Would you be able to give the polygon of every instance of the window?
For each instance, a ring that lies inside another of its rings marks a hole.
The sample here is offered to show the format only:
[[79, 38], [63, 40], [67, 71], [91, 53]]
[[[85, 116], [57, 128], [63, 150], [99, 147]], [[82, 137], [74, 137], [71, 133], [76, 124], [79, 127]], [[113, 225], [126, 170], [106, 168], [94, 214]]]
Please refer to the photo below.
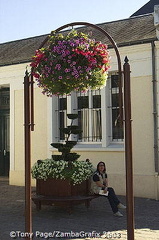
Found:
[[[82, 131], [82, 133], [78, 135], [78, 143], [96, 143], [100, 144], [104, 147], [108, 146], [112, 142], [122, 142], [124, 137], [123, 128], [120, 121], [119, 114], [119, 82], [117, 74], [111, 74], [108, 79], [105, 87], [101, 89], [95, 90], [89, 90], [85, 92], [73, 92], [68, 96], [54, 97], [53, 103], [56, 103], [56, 107], [54, 108], [56, 113], [56, 121], [53, 123], [58, 126], [57, 130], [53, 132], [54, 134], [54, 139], [57, 141], [65, 141], [65, 136], [60, 129], [70, 125], [70, 121], [67, 117], [67, 113], [78, 113], [78, 120], [75, 120], [75, 124], [79, 124], [78, 125]], [[71, 136], [73, 140], [77, 136]]]

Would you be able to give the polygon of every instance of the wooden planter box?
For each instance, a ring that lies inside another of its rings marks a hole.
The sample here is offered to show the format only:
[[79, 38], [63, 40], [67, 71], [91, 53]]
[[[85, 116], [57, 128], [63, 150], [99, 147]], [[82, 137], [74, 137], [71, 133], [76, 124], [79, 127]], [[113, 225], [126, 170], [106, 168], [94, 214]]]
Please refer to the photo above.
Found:
[[41, 209], [41, 205], [45, 205], [58, 206], [63, 207], [67, 209], [70, 214], [73, 210], [73, 206], [76, 205], [84, 203], [87, 208], [88, 208], [92, 199], [96, 198], [96, 196], [94, 195], [90, 195], [90, 181], [88, 180], [85, 181], [80, 184], [75, 185], [71, 184], [69, 180], [51, 179], [47, 179], [46, 181], [38, 179], [36, 182], [36, 195], [32, 197], [33, 202], [36, 204], [37, 211]]
[[90, 190], [90, 185], [89, 180], [84, 181], [80, 184], [74, 185], [68, 180], [54, 179], [49, 179], [45, 180], [37, 179], [36, 184], [36, 193], [37, 195], [50, 196], [60, 197], [77, 196], [85, 196], [89, 194]]

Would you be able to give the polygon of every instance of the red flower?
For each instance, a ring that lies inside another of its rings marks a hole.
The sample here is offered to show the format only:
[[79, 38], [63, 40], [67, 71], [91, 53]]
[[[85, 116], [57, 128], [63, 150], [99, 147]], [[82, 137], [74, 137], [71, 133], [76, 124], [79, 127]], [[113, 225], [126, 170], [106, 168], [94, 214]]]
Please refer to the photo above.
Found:
[[35, 78], [39, 79], [40, 77], [41, 76], [37, 73], [33, 73], [35, 72], [32, 73]]
[[104, 62], [104, 64], [108, 62], [108, 59], [104, 57], [102, 61], [103, 64]]

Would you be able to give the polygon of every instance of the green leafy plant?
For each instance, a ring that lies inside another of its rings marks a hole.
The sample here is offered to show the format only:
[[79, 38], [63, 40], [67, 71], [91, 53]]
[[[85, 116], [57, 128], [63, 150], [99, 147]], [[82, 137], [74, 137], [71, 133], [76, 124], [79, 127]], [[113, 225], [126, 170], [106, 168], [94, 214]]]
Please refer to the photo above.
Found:
[[49, 178], [62, 179], [66, 179], [70, 180], [73, 184], [73, 185], [82, 183], [82, 182], [86, 180], [91, 176], [93, 172], [93, 168], [92, 163], [84, 161], [73, 161], [71, 164], [71, 169], [68, 161], [60, 160], [61, 161], [56, 161], [52, 159], [46, 159], [44, 160], [40, 160], [35, 163], [32, 168], [32, 177], [36, 179], [41, 179], [46, 180]]

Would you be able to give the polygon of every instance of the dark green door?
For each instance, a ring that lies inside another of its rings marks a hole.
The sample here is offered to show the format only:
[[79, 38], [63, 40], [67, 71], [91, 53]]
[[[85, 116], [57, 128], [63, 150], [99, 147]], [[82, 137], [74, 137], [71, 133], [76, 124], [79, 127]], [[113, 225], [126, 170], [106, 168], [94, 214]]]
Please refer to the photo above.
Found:
[[9, 108], [9, 90], [5, 88], [6, 89], [0, 90], [0, 176], [7, 176], [9, 175], [10, 157], [10, 115], [9, 111], [10, 112], [8, 108]]
[[5, 112], [4, 114], [4, 112], [0, 114], [0, 175], [3, 176], [8, 176], [9, 174], [9, 157], [10, 153], [9, 148], [9, 114]]

